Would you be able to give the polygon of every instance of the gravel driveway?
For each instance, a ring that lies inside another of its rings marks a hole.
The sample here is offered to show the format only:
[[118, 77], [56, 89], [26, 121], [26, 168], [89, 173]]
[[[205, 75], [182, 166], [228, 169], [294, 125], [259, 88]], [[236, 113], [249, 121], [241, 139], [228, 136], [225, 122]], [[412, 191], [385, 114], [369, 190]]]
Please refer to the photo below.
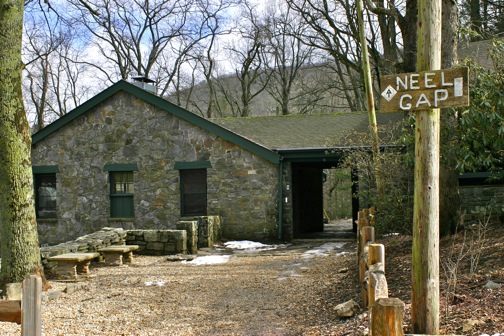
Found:
[[[345, 270], [345, 266], [354, 261], [353, 244], [336, 243], [325, 241], [311, 241], [264, 251], [233, 251], [218, 249], [202, 251], [196, 262], [207, 259], [227, 262], [213, 264], [167, 261], [167, 257], [137, 256], [133, 265], [117, 267], [107, 267], [100, 264], [92, 264], [91, 269], [93, 276], [75, 284], [52, 282], [51, 296], [58, 296], [59, 291], [66, 287], [79, 289], [72, 293], [63, 293], [58, 297], [43, 303], [43, 335], [207, 335], [327, 335], [332, 325], [339, 320], [333, 310], [334, 306], [351, 298], [348, 293], [340, 292], [336, 284], [349, 277], [355, 276], [354, 272]], [[0, 335], [20, 335], [20, 328], [14, 324], [0, 323]]]

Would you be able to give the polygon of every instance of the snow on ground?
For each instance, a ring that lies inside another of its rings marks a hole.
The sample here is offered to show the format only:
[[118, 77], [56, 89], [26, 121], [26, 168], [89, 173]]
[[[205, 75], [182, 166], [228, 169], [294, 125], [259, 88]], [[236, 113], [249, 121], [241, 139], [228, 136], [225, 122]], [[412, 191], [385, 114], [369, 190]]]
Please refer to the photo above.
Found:
[[334, 250], [342, 248], [345, 244], [346, 243], [340, 242], [330, 242], [332, 243], [327, 243], [322, 245], [319, 247], [312, 249], [309, 250], [303, 253], [303, 258], [312, 258], [316, 256], [327, 256], [329, 252], [333, 251]]
[[243, 241], [229, 241], [223, 244], [228, 249], [246, 252], [255, 252], [272, 250], [288, 246], [283, 244], [277, 245], [269, 245], [257, 242], [245, 240]]
[[[208, 256], [201, 256], [196, 258], [191, 261], [186, 262], [193, 265], [203, 265], [220, 264], [225, 263], [229, 260], [230, 256], [228, 255], [210, 255]], [[185, 262], [187, 261], [182, 261]]]
[[[286, 247], [289, 245], [269, 245], [251, 241], [246, 240], [242, 241], [229, 241], [224, 244], [226, 251], [231, 251], [234, 253], [249, 253], [272, 250]], [[330, 252], [343, 247], [346, 243], [338, 242], [333, 242], [324, 244], [318, 247], [313, 248], [306, 251], [302, 254], [303, 259], [308, 259], [320, 256], [327, 256]], [[200, 256], [191, 261], [182, 261], [194, 265], [206, 265], [226, 263], [230, 259], [231, 255], [211, 255], [207, 256]], [[278, 280], [282, 280], [288, 277], [296, 276], [300, 276], [296, 271], [296, 269], [306, 269], [302, 263], [291, 265], [287, 265], [295, 268], [284, 272], [284, 275]]]

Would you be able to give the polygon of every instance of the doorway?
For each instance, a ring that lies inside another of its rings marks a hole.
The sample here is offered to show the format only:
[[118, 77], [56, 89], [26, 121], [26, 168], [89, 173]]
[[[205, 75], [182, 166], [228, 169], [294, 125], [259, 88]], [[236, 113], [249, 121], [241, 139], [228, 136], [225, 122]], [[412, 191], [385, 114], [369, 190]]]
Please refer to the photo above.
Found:
[[[354, 206], [352, 197], [353, 193], [353, 189], [352, 185], [353, 179], [349, 172], [342, 172], [336, 168], [334, 163], [322, 162], [324, 163], [293, 163], [291, 167], [292, 169], [292, 182], [293, 230], [294, 238], [324, 237], [328, 234], [332, 234], [337, 236], [341, 236], [341, 228], [347, 231], [346, 226], [350, 225], [348, 229], [350, 232], [352, 228], [352, 211]], [[348, 225], [342, 226], [340, 222], [348, 222]], [[339, 194], [338, 197], [334, 197], [337, 190]], [[337, 214], [336, 207], [341, 211]], [[335, 233], [333, 227], [338, 228]], [[319, 235], [319, 233], [326, 233], [326, 235]]]
[[324, 225], [323, 220], [323, 190], [322, 186], [323, 182], [323, 174], [322, 168], [315, 164], [292, 164], [292, 184], [293, 188], [292, 192], [293, 202], [293, 225], [294, 237], [308, 233], [319, 232], [323, 232]]

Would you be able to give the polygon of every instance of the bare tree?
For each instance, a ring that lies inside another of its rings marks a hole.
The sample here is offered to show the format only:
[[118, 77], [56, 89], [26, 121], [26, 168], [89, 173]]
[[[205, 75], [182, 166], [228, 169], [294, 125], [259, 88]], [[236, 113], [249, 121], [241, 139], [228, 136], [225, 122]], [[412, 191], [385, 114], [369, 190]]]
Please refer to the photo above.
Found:
[[230, 59], [234, 61], [236, 68], [234, 76], [234, 80], [221, 80], [217, 82], [221, 94], [229, 105], [233, 116], [245, 117], [250, 115], [251, 111], [251, 104], [252, 100], [265, 90], [269, 80], [270, 75], [267, 70], [266, 64], [268, 63], [266, 50], [267, 34], [266, 23], [256, 9], [246, 0], [240, 17], [241, 23], [239, 31], [240, 39], [230, 42], [226, 48]]
[[[365, 98], [363, 93], [364, 89], [362, 77], [362, 69], [360, 65], [360, 45], [358, 39], [358, 30], [354, 4], [344, 0], [333, 1], [327, 0], [286, 0], [291, 9], [298, 13], [305, 22], [309, 28], [300, 32], [299, 39], [307, 45], [325, 52], [333, 61], [340, 88], [344, 94], [351, 110], [356, 111], [365, 110]], [[370, 41], [371, 45], [377, 41]]]
[[267, 52], [271, 54], [271, 63], [267, 64], [271, 75], [269, 85], [265, 88], [278, 105], [278, 113], [282, 115], [287, 115], [291, 113], [290, 103], [299, 99], [302, 94], [294, 95], [294, 86], [300, 76], [300, 70], [311, 61], [311, 56], [313, 52], [313, 47], [304, 45], [296, 36], [300, 35], [305, 28], [299, 17], [293, 14], [291, 8], [287, 6], [281, 5], [277, 8], [271, 6], [268, 10], [268, 15], [265, 27], [268, 31], [267, 38], [268, 45]]
[[80, 50], [77, 32], [55, 12], [45, 4], [33, 1], [25, 9], [23, 56], [25, 64], [23, 85], [27, 114], [34, 119], [33, 129], [36, 131], [42, 128], [48, 123], [65, 114], [97, 91], [93, 90], [92, 83], [88, 80], [93, 76], [88, 72], [90, 65], [84, 61], [85, 57], [84, 51]]
[[471, 40], [489, 39], [495, 36], [502, 36], [504, 33], [504, 0], [465, 0], [460, 2], [460, 6], [461, 14], [463, 18], [462, 22], [466, 28], [470, 28], [475, 34], [471, 36]]
[[233, 5], [236, 1], [186, 0], [175, 1], [155, 0], [151, 1], [101, 0], [71, 0], [74, 10], [72, 14], [73, 19], [83, 25], [92, 39], [92, 43], [105, 63], [110, 65], [106, 71], [107, 80], [112, 83], [116, 77], [126, 80], [132, 75], [141, 75], [155, 80], [160, 95], [164, 95], [185, 81], [177, 76], [185, 73], [181, 66], [194, 57], [190, 53], [198, 44], [212, 36], [216, 32], [209, 27], [216, 21], [212, 18], [217, 16], [228, 7]]
[[[215, 82], [217, 63], [214, 54], [220, 37], [231, 34], [233, 27], [225, 16], [226, 10], [233, 6], [237, 5], [237, 1], [215, 1], [207, 0], [197, 2], [196, 7], [200, 14], [202, 20], [197, 26], [199, 31], [195, 35], [201, 37], [186, 54], [183, 63], [179, 62], [177, 77], [173, 80], [177, 83], [184, 83], [184, 85], [176, 85], [175, 92], [170, 95], [180, 105], [184, 104], [186, 108], [194, 111], [210, 119], [215, 113], [219, 114], [216, 101], [216, 86]], [[198, 91], [196, 97], [192, 97], [194, 91]], [[193, 85], [198, 85], [198, 90], [194, 90]], [[206, 90], [201, 88], [201, 86], [206, 86]]]

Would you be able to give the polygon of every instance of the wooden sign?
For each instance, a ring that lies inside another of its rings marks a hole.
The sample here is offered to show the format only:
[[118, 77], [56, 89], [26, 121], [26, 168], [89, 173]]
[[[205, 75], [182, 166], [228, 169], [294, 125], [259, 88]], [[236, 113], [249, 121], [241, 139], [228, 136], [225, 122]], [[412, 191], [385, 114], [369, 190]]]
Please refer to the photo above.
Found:
[[381, 87], [380, 112], [387, 112], [423, 110], [437, 108], [443, 108], [465, 106], [469, 105], [469, 71], [467, 67], [461, 67], [451, 69], [390, 75], [381, 77]]

